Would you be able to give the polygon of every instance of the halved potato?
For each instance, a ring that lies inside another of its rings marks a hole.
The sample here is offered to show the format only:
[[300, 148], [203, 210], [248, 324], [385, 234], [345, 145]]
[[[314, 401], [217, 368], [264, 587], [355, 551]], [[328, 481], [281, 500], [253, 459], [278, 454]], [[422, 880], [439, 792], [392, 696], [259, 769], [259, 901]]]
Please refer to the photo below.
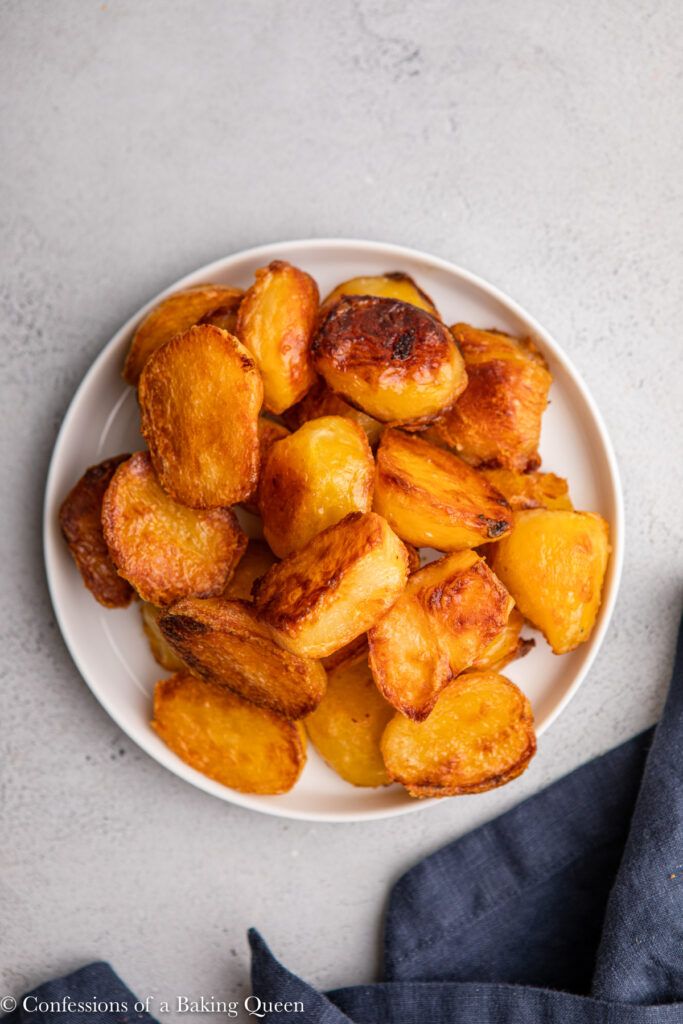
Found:
[[148, 640], [153, 658], [164, 668], [173, 672], [186, 670], [186, 666], [177, 654], [172, 649], [161, 632], [159, 625], [159, 620], [166, 610], [144, 601], [139, 604], [144, 632]]
[[345, 295], [375, 296], [398, 300], [418, 307], [440, 319], [438, 312], [432, 300], [415, 282], [409, 275], [401, 272], [389, 272], [382, 275], [356, 277], [340, 284], [327, 296], [322, 305], [322, 309], [326, 311], [340, 298]]
[[461, 551], [428, 564], [409, 577], [405, 591], [369, 632], [370, 664], [378, 689], [389, 702], [405, 715], [418, 721], [425, 719], [432, 711], [440, 694], [450, 681], [470, 667], [504, 631], [514, 602], [503, 585], [491, 571], [484, 560], [473, 551]]
[[518, 510], [539, 507], [554, 509], [572, 510], [573, 506], [569, 494], [567, 480], [548, 472], [532, 472], [524, 474], [505, 469], [484, 469], [483, 474], [506, 499], [513, 510]]
[[292, 434], [271, 446], [261, 476], [258, 491], [258, 503], [262, 518], [265, 538], [277, 556], [282, 557], [300, 549], [322, 530], [338, 522], [351, 512], [367, 512], [371, 508], [374, 473], [374, 460], [365, 434], [357, 424], [338, 416], [326, 416], [308, 422]]
[[59, 512], [59, 522], [61, 530], [85, 585], [100, 604], [110, 608], [127, 607], [135, 593], [128, 582], [119, 575], [109, 553], [102, 530], [102, 505], [103, 497], [118, 466], [129, 458], [127, 453], [106, 460], [89, 468], [64, 499]]
[[[259, 468], [258, 479], [260, 480], [269, 452], [275, 442], [289, 436], [289, 431], [285, 426], [261, 415], [258, 420], [257, 426], [259, 449]], [[258, 500], [258, 481], [250, 496], [241, 502], [242, 506], [254, 515], [259, 515]]]
[[272, 413], [280, 414], [304, 396], [315, 380], [310, 353], [310, 343], [317, 316], [319, 296], [317, 285], [310, 275], [284, 261], [275, 260], [267, 267], [256, 270], [256, 280], [246, 293], [240, 306], [238, 320], [237, 335], [254, 357], [264, 380], [265, 406]]
[[469, 385], [456, 403], [432, 428], [434, 435], [474, 466], [500, 467], [523, 472], [537, 469], [541, 462], [538, 450], [542, 415], [546, 407], [548, 394], [552, 379], [542, 355], [529, 339], [519, 339], [500, 332], [479, 330], [464, 324], [456, 324], [452, 329], [465, 361]]
[[131, 583], [142, 599], [159, 606], [167, 605], [185, 596], [195, 595], [208, 597], [223, 591], [246, 547], [247, 539], [231, 509], [194, 510], [173, 501], [159, 485], [148, 452], [138, 452], [118, 467], [104, 496], [102, 514], [104, 537], [112, 559], [120, 575]]
[[317, 535], [305, 547], [274, 566], [254, 586], [255, 605], [263, 619], [278, 632], [279, 641], [293, 652], [315, 658], [329, 655], [368, 630], [393, 603], [405, 587], [408, 569], [408, 558], [404, 545], [381, 517], [373, 513], [351, 513], [346, 518]]
[[608, 524], [602, 516], [593, 513], [557, 510], [532, 509], [515, 513], [513, 532], [491, 549], [491, 560], [494, 570], [512, 594], [522, 614], [543, 633], [556, 655], [566, 653], [588, 639], [594, 626], [601, 601], [602, 589], [610, 551]]
[[316, 368], [330, 388], [374, 418], [386, 422], [408, 424], [417, 429], [450, 408], [467, 385], [467, 377], [463, 359], [448, 329], [432, 315], [408, 303], [386, 298], [344, 295], [324, 316], [313, 340], [313, 352]]
[[310, 739], [329, 766], [348, 782], [356, 786], [375, 787], [388, 784], [390, 780], [386, 771], [380, 748], [381, 735], [395, 711], [379, 693], [375, 685], [369, 668], [367, 648], [365, 644], [360, 651], [345, 660], [329, 672], [326, 694], [317, 709], [307, 717], [305, 724]]
[[512, 512], [507, 502], [482, 474], [451, 453], [426, 442], [420, 438], [389, 427], [383, 434], [378, 450], [373, 509], [388, 520], [393, 530], [404, 540], [416, 546], [428, 546], [445, 552], [478, 546], [498, 539], [510, 530], [512, 523]]
[[228, 787], [242, 792], [273, 795], [288, 792], [296, 782], [306, 762], [306, 733], [299, 723], [289, 722], [269, 710], [255, 706], [226, 689], [196, 678], [187, 672], [180, 672], [170, 678], [159, 681], [155, 688], [152, 727], [167, 746], [192, 768]]
[[265, 574], [268, 570], [277, 560], [267, 544], [257, 540], [250, 540], [245, 553], [236, 567], [235, 572], [221, 596], [232, 599], [252, 601], [252, 588], [256, 579]]
[[263, 386], [254, 361], [235, 337], [213, 325], [194, 326], [172, 339], [154, 353], [146, 363], [140, 379], [138, 394], [141, 411], [141, 428], [162, 487], [177, 501], [194, 508], [212, 508], [228, 506], [248, 498], [256, 486], [259, 467], [258, 416], [263, 396]]
[[240, 289], [210, 284], [194, 286], [168, 296], [149, 312], [134, 333], [124, 366], [123, 377], [131, 385], [137, 385], [142, 370], [148, 358], [162, 345], [176, 335], [184, 332], [207, 316], [236, 312], [243, 294]]
[[296, 430], [306, 422], [319, 417], [331, 415], [340, 416], [355, 422], [363, 429], [371, 446], [375, 446], [378, 442], [385, 425], [369, 416], [361, 410], [357, 409], [331, 390], [322, 378], [318, 378], [309, 392], [295, 405], [285, 412], [283, 418], [291, 430]]
[[531, 706], [523, 693], [508, 679], [494, 672], [468, 673], [452, 683], [443, 691], [427, 721], [418, 724], [397, 713], [384, 731], [381, 747], [388, 772], [392, 779], [403, 784], [413, 797], [434, 797], [479, 793], [502, 785], [521, 775], [537, 750]]
[[258, 620], [250, 602], [220, 598], [207, 600], [187, 599], [174, 604], [160, 620], [161, 631], [173, 649], [196, 674], [213, 683], [228, 687], [245, 699], [292, 719], [302, 718], [317, 706], [324, 695], [326, 684], [325, 671], [319, 663], [293, 654], [279, 647], [267, 625]]
[[472, 670], [489, 670], [499, 672], [512, 661], [524, 657], [534, 646], [536, 642], [532, 639], [523, 639], [520, 635], [525, 621], [523, 616], [516, 607], [511, 610], [507, 624], [498, 636], [473, 663]]

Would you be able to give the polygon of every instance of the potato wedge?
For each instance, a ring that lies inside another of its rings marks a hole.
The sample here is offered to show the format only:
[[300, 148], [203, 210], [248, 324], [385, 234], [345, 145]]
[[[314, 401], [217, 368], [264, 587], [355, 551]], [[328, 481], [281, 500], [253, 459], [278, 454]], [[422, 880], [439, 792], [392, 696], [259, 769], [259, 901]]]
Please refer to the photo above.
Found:
[[256, 486], [259, 466], [258, 416], [263, 396], [263, 386], [255, 363], [237, 339], [213, 325], [194, 326], [172, 339], [154, 353], [145, 365], [140, 380], [138, 394], [141, 411], [141, 429], [162, 487], [177, 501], [192, 508], [215, 508], [228, 506], [249, 498]]
[[240, 289], [217, 285], [207, 284], [190, 287], [165, 298], [147, 314], [134, 333], [124, 366], [123, 376], [127, 383], [136, 386], [142, 370], [150, 355], [172, 337], [187, 330], [205, 318], [237, 310], [243, 294]]
[[256, 280], [246, 293], [240, 307], [236, 335], [252, 354], [263, 377], [265, 408], [275, 414], [281, 413], [300, 400], [316, 380], [310, 354], [310, 343], [317, 316], [319, 296], [317, 285], [310, 275], [284, 261], [277, 260], [266, 267], [256, 271]]
[[275, 564], [277, 560], [267, 544], [257, 540], [250, 540], [245, 553], [238, 564], [232, 577], [221, 596], [231, 599], [252, 601], [252, 588], [255, 581], [267, 572], [270, 567]]
[[610, 551], [608, 524], [602, 516], [593, 513], [557, 510], [533, 509], [515, 513], [513, 532], [490, 550], [493, 569], [513, 596], [522, 614], [541, 631], [556, 654], [562, 654], [572, 650], [589, 638], [596, 620], [601, 601], [603, 583]]
[[85, 585], [101, 605], [111, 608], [121, 608], [129, 605], [135, 593], [128, 582], [119, 575], [109, 553], [102, 530], [102, 504], [104, 495], [118, 466], [129, 458], [127, 453], [105, 460], [96, 466], [90, 467], [72, 489], [62, 503], [59, 513], [60, 528]]
[[[261, 416], [258, 420], [257, 426], [259, 449], [259, 467], [258, 480], [260, 481], [268, 454], [274, 443], [289, 436], [290, 432], [285, 426], [265, 417]], [[241, 502], [242, 506], [254, 515], [259, 516], [258, 499], [258, 481], [249, 497]]]
[[102, 510], [103, 533], [112, 559], [120, 575], [132, 585], [143, 600], [159, 606], [167, 605], [187, 595], [211, 596], [224, 590], [246, 547], [247, 539], [231, 509], [194, 510], [173, 501], [160, 486], [147, 452], [138, 452], [118, 467], [104, 496]]
[[534, 472], [523, 474], [508, 469], [484, 469], [483, 474], [506, 499], [513, 510], [519, 510], [538, 507], [554, 509], [572, 510], [573, 506], [569, 494], [567, 480], [552, 473]]
[[374, 474], [374, 461], [365, 433], [356, 423], [338, 416], [327, 416], [310, 421], [286, 438], [271, 446], [261, 475], [258, 492], [258, 504], [263, 521], [264, 535], [275, 554], [281, 558], [304, 547], [314, 536], [352, 512], [367, 512], [371, 509]]
[[466, 324], [456, 324], [452, 329], [464, 358], [469, 382], [467, 388], [452, 408], [432, 428], [434, 435], [472, 465], [492, 468], [500, 467], [522, 472], [538, 469], [541, 460], [538, 451], [542, 415], [546, 407], [548, 393], [552, 379], [544, 359], [530, 339], [518, 339], [500, 332], [478, 330]]
[[378, 689], [389, 702], [405, 715], [417, 721], [423, 720], [430, 715], [440, 694], [451, 680], [470, 667], [504, 631], [514, 602], [503, 585], [491, 571], [484, 560], [473, 551], [461, 551], [428, 564], [409, 577], [405, 591], [369, 632], [370, 664]]
[[408, 557], [404, 545], [381, 517], [373, 513], [351, 513], [345, 519], [314, 537], [305, 547], [271, 568], [253, 587], [256, 607], [263, 620], [277, 631], [279, 642], [295, 653], [317, 658], [329, 655], [368, 630], [393, 603], [405, 587], [408, 569]]
[[508, 621], [502, 632], [497, 637], [474, 662], [471, 670], [481, 671], [488, 670], [499, 672], [509, 663], [525, 656], [535, 645], [535, 641], [531, 639], [523, 639], [520, 635], [525, 619], [515, 606], [511, 611]]
[[187, 672], [180, 672], [170, 678], [159, 681], [155, 688], [152, 727], [165, 744], [188, 765], [225, 786], [242, 792], [273, 795], [287, 792], [294, 786], [306, 762], [306, 732], [299, 723], [290, 722], [270, 711], [247, 702], [229, 690], [194, 677]]
[[314, 337], [312, 349], [316, 368], [330, 388], [377, 420], [420, 427], [452, 406], [467, 384], [467, 376], [462, 357], [448, 329], [432, 315], [410, 304], [386, 298], [357, 296], [343, 296], [324, 316]]
[[322, 310], [326, 311], [339, 299], [345, 295], [374, 296], [398, 300], [419, 307], [439, 319], [438, 312], [432, 300], [415, 282], [409, 275], [401, 272], [389, 272], [382, 275], [357, 277], [344, 282], [337, 286], [326, 298], [322, 304]]
[[327, 691], [318, 708], [306, 719], [305, 724], [309, 737], [326, 763], [346, 781], [356, 786], [371, 787], [386, 785], [390, 782], [380, 750], [380, 742], [385, 728], [395, 711], [379, 693], [374, 683], [368, 663], [368, 652], [365, 644], [360, 651], [345, 660], [328, 673]]
[[442, 692], [427, 722], [416, 723], [397, 713], [384, 731], [381, 747], [387, 770], [392, 779], [403, 784], [413, 797], [436, 797], [478, 793], [503, 785], [520, 775], [527, 767], [536, 750], [532, 709], [526, 696], [508, 679], [494, 672], [466, 673]]
[[272, 631], [258, 619], [250, 602], [220, 598], [206, 600], [186, 599], [173, 605], [160, 620], [161, 631], [171, 647], [196, 674], [210, 682], [227, 687], [253, 703], [268, 708], [290, 719], [298, 719], [312, 711], [323, 697], [326, 685], [325, 671], [319, 663], [284, 650], [277, 644]]
[[158, 622], [161, 616], [165, 613], [165, 609], [143, 601], [140, 606], [143, 629], [148, 640], [152, 655], [159, 665], [172, 672], [186, 670], [186, 666], [177, 654], [172, 649], [161, 632]]
[[438, 550], [451, 551], [478, 546], [500, 538], [512, 528], [512, 511], [503, 497], [483, 475], [456, 456], [417, 437], [389, 427], [384, 433], [378, 448], [373, 509], [385, 517], [394, 531], [404, 540], [418, 547], [432, 547]]
[[290, 429], [294, 431], [310, 420], [329, 415], [341, 416], [357, 423], [364, 431], [370, 445], [374, 447], [378, 442], [385, 425], [353, 406], [329, 389], [322, 377], [318, 379], [309, 392], [295, 405], [285, 412], [283, 418]]

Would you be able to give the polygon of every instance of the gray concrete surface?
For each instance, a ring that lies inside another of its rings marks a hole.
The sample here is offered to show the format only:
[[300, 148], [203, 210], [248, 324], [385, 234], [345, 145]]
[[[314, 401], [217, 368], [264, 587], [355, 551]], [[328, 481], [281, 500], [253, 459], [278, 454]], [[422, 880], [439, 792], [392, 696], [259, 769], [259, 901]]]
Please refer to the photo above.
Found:
[[[681, 602], [681, 354], [682, 266], [680, 4], [597, 0], [545, 4], [531, 0], [401, 3], [385, 0], [362, 2], [119, 0], [107, 3], [5, 0], [0, 9], [2, 325], [2, 588], [0, 992], [14, 993], [93, 958], [108, 958], [139, 994], [241, 997], [247, 986], [246, 927], [256, 923], [288, 965], [322, 987], [373, 979], [376, 973], [382, 908], [389, 883], [421, 856], [655, 720], [665, 694]], [[43, 581], [40, 517], [44, 480], [55, 434], [74, 389], [93, 358], [122, 321], [159, 289], [206, 260], [268, 240], [334, 235], [392, 240], [450, 258], [498, 284], [539, 318], [571, 353], [604, 413], [622, 466], [628, 519], [628, 551], [617, 613], [599, 659], [580, 694], [543, 740], [534, 770], [512, 787], [470, 800], [452, 801], [407, 819], [344, 827], [290, 823], [239, 810], [195, 791], [149, 760], [121, 735], [82, 683], [59, 637]]]

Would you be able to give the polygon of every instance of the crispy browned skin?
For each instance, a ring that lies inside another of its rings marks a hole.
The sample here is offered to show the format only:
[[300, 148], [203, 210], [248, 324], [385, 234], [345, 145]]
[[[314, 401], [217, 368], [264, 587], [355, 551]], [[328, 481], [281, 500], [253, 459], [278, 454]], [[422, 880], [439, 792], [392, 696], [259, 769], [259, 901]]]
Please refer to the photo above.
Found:
[[190, 287], [167, 297], [148, 313], [134, 333], [123, 371], [123, 377], [130, 385], [136, 385], [146, 361], [154, 351], [177, 334], [182, 333], [199, 322], [214, 322], [211, 317], [220, 318], [219, 326], [224, 326], [228, 313], [235, 317], [243, 294], [242, 290], [218, 285], [207, 284]]
[[430, 547], [446, 551], [478, 546], [498, 539], [511, 529], [512, 511], [503, 497], [483, 475], [456, 456], [417, 437], [389, 427], [383, 434], [377, 453], [374, 500], [373, 509], [385, 517], [396, 533], [404, 540], [418, 547]]
[[274, 566], [254, 586], [255, 604], [262, 619], [278, 631], [280, 642], [294, 652], [317, 658], [329, 655], [368, 630], [393, 603], [406, 585], [408, 558], [404, 545], [381, 517], [373, 513], [354, 513], [314, 537], [305, 547]]
[[188, 765], [225, 786], [245, 793], [280, 794], [292, 789], [306, 763], [306, 740], [304, 728], [298, 723], [290, 722], [268, 710], [249, 703], [227, 689], [194, 677], [186, 672], [180, 672], [173, 677], [159, 681], [155, 686], [153, 728], [166, 745]]
[[376, 684], [386, 699], [405, 715], [417, 721], [425, 719], [432, 711], [441, 692], [451, 680], [470, 667], [503, 632], [513, 605], [512, 598], [481, 557], [472, 551], [462, 551], [430, 563], [409, 577], [405, 591], [368, 634], [371, 667]]
[[321, 311], [325, 312], [344, 295], [376, 296], [398, 300], [417, 306], [440, 319], [436, 306], [432, 300], [416, 283], [413, 278], [403, 272], [388, 272], [382, 275], [374, 275], [357, 277], [341, 283], [328, 295], [322, 304]]
[[512, 682], [494, 672], [468, 673], [452, 683], [444, 690], [427, 721], [418, 724], [397, 713], [384, 731], [381, 746], [389, 776], [406, 786], [412, 797], [434, 797], [479, 793], [502, 785], [519, 776], [527, 767], [536, 750], [533, 714], [528, 700]]
[[143, 629], [148, 641], [152, 655], [159, 665], [168, 670], [174, 672], [187, 669], [183, 662], [170, 646], [161, 632], [159, 625], [159, 618], [165, 613], [164, 609], [143, 601], [140, 606]]
[[351, 405], [329, 388], [323, 379], [319, 377], [309, 392], [295, 405], [286, 411], [283, 417], [289, 428], [294, 431], [310, 420], [329, 415], [341, 416], [357, 423], [364, 431], [371, 446], [375, 447], [386, 425]]
[[[284, 426], [261, 415], [257, 423], [259, 450], [259, 468], [258, 479], [260, 480], [270, 450], [275, 442], [281, 440], [289, 435], [289, 430]], [[249, 498], [241, 502], [242, 506], [255, 515], [259, 514], [257, 495], [258, 495], [258, 481]]]
[[232, 577], [221, 596], [232, 599], [252, 601], [252, 590], [254, 582], [268, 571], [277, 560], [268, 545], [258, 540], [249, 540], [246, 551], [238, 564]]
[[240, 307], [236, 334], [254, 357], [263, 378], [265, 408], [278, 415], [301, 399], [314, 382], [315, 377], [310, 354], [310, 343], [317, 316], [319, 295], [316, 283], [308, 274], [284, 261], [277, 260], [256, 271], [256, 280], [246, 293]]
[[117, 467], [129, 458], [128, 453], [104, 460], [99, 464], [89, 468], [65, 498], [59, 512], [60, 527], [85, 585], [101, 605], [112, 608], [126, 607], [133, 598], [134, 590], [118, 573], [109, 553], [103, 534], [101, 517], [103, 496]]
[[223, 591], [246, 547], [247, 539], [230, 509], [194, 510], [173, 501], [159, 485], [148, 452], [139, 452], [118, 467], [104, 496], [101, 514], [104, 536], [112, 559], [120, 574], [131, 583], [143, 599], [158, 606], [167, 605], [181, 597], [193, 595], [210, 596]]
[[373, 417], [384, 422], [404, 423], [418, 428], [451, 407], [466, 385], [467, 377], [462, 358], [448, 329], [432, 315], [408, 303], [386, 298], [359, 296], [343, 296], [322, 319], [313, 341], [313, 352], [316, 368], [332, 389]]
[[455, 450], [467, 461], [476, 466], [501, 467], [523, 472], [536, 469], [541, 464], [538, 449], [542, 419], [552, 378], [542, 356], [530, 339], [518, 339], [500, 332], [479, 330], [465, 324], [456, 324], [451, 329], [466, 362], [468, 387], [450, 410], [431, 427], [436, 438]]
[[150, 357], [141, 375], [138, 393], [141, 411], [141, 428], [162, 486], [177, 501], [194, 508], [214, 508], [228, 506], [249, 498], [256, 486], [259, 466], [258, 415], [262, 403], [263, 387], [256, 365], [246, 349], [231, 335], [212, 325], [194, 326], [172, 339]]
[[524, 618], [517, 608], [513, 608], [504, 629], [475, 661], [472, 666], [472, 670], [489, 670], [499, 672], [509, 663], [526, 656], [535, 645], [535, 641], [531, 639], [523, 639], [520, 634], [524, 624]]
[[571, 510], [573, 506], [569, 494], [567, 480], [552, 473], [532, 472], [523, 474], [512, 470], [502, 469], [484, 469], [484, 474], [497, 490], [503, 494], [513, 510], [519, 510], [538, 507]]
[[256, 617], [251, 602], [215, 598], [208, 600], [186, 599], [175, 604], [160, 621], [160, 629], [171, 646], [194, 672], [206, 680], [229, 688], [245, 699], [292, 719], [298, 719], [312, 711], [322, 699], [326, 684], [325, 672], [319, 663], [293, 654], [280, 648], [273, 638], [273, 632]]

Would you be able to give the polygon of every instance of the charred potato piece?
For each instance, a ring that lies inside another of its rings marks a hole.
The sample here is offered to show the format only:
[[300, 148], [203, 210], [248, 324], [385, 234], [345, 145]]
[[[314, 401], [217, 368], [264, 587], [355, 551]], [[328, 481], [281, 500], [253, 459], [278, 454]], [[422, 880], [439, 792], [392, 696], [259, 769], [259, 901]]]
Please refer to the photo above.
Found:
[[503, 785], [520, 775], [527, 767], [536, 750], [536, 743], [532, 709], [525, 695], [508, 679], [494, 672], [467, 673], [449, 686], [442, 693], [427, 721], [418, 724], [396, 714], [385, 730], [381, 745], [386, 767], [391, 778], [403, 784], [413, 797], [437, 797], [478, 793]]
[[601, 601], [602, 589], [610, 550], [608, 525], [602, 516], [593, 513], [557, 510], [533, 509], [515, 513], [513, 532], [491, 550], [491, 559], [494, 570], [512, 594], [522, 614], [541, 631], [556, 654], [562, 654], [572, 650], [589, 638], [596, 620]]
[[230, 509], [194, 510], [173, 501], [160, 486], [147, 452], [138, 452], [117, 469], [104, 496], [102, 514], [104, 536], [112, 559], [120, 575], [134, 587], [142, 599], [158, 606], [167, 605], [185, 596], [195, 595], [208, 597], [223, 591], [246, 547], [247, 539]]
[[421, 438], [390, 428], [384, 432], [378, 449], [373, 509], [388, 520], [393, 530], [404, 540], [416, 546], [426, 546], [445, 551], [451, 551], [478, 546], [500, 538], [511, 529], [512, 511], [503, 497], [482, 474], [451, 453], [426, 442]]
[[132, 587], [118, 573], [109, 553], [102, 530], [102, 507], [103, 497], [118, 466], [129, 458], [129, 454], [122, 454], [89, 468], [64, 499], [59, 512], [59, 525], [85, 585], [100, 604], [110, 608], [122, 608], [130, 604], [134, 594]]
[[398, 300], [419, 307], [439, 319], [439, 314], [431, 298], [421, 289], [409, 275], [399, 272], [389, 272], [382, 275], [357, 277], [344, 282], [339, 285], [327, 296], [322, 305], [322, 309], [326, 311], [341, 297], [347, 295], [374, 296]]
[[310, 739], [327, 764], [346, 781], [357, 786], [372, 788], [390, 783], [380, 749], [380, 742], [385, 728], [394, 713], [393, 709], [378, 692], [369, 669], [367, 646], [342, 662], [328, 673], [327, 691], [320, 705], [306, 720], [305, 724]]
[[368, 512], [371, 506], [374, 471], [374, 463], [367, 439], [361, 428], [349, 420], [336, 416], [328, 416], [312, 420], [270, 448], [261, 477], [258, 493], [265, 538], [277, 556], [282, 557], [300, 549], [325, 528], [338, 522], [351, 512]]
[[572, 510], [573, 506], [569, 494], [567, 480], [552, 473], [534, 472], [523, 474], [511, 470], [501, 469], [489, 469], [483, 471], [485, 476], [506, 499], [513, 510], [519, 510], [538, 507], [553, 509]]
[[317, 706], [324, 695], [326, 683], [325, 671], [319, 663], [293, 654], [280, 648], [274, 639], [272, 631], [256, 617], [251, 602], [215, 598], [207, 600], [186, 599], [175, 604], [160, 620], [160, 629], [172, 648], [195, 673], [207, 681], [227, 687], [243, 698], [291, 719], [301, 718]]
[[256, 579], [265, 574], [268, 570], [277, 560], [266, 543], [255, 540], [250, 540], [245, 553], [236, 568], [234, 574], [221, 596], [226, 598], [252, 601], [252, 588]]
[[180, 672], [170, 678], [159, 681], [155, 688], [152, 727], [165, 744], [189, 766], [225, 786], [242, 792], [273, 795], [287, 792], [294, 786], [306, 762], [306, 740], [304, 728], [298, 723], [289, 722], [269, 710], [255, 706], [226, 689], [196, 678], [186, 672]]
[[318, 378], [315, 384], [302, 400], [288, 410], [283, 417], [290, 429], [294, 431], [310, 420], [329, 415], [341, 416], [357, 423], [364, 431], [370, 445], [374, 447], [379, 441], [384, 425], [353, 406], [329, 389], [322, 378]]
[[246, 293], [240, 306], [237, 329], [237, 335], [255, 359], [263, 378], [265, 408], [278, 415], [301, 399], [316, 380], [310, 354], [310, 343], [317, 316], [319, 295], [316, 283], [308, 274], [284, 261], [273, 261], [269, 266], [256, 271], [256, 280]]
[[499, 672], [512, 661], [524, 657], [534, 646], [536, 642], [532, 639], [522, 639], [520, 634], [524, 624], [524, 618], [517, 608], [513, 608], [507, 623], [503, 630], [498, 636], [473, 663], [472, 670], [489, 670]]
[[440, 694], [450, 681], [469, 668], [504, 631], [513, 605], [512, 598], [481, 557], [472, 551], [462, 551], [428, 564], [409, 577], [405, 591], [389, 610], [369, 632], [370, 664], [378, 689], [391, 704], [406, 716], [419, 721], [430, 715]]
[[478, 330], [466, 324], [457, 324], [451, 329], [465, 360], [469, 385], [456, 403], [432, 428], [435, 436], [474, 466], [500, 467], [522, 472], [538, 469], [541, 460], [538, 451], [542, 417], [552, 379], [544, 359], [530, 339], [519, 339], [500, 332]]
[[373, 513], [351, 513], [345, 519], [321, 532], [302, 549], [271, 568], [254, 586], [255, 605], [263, 620], [277, 631], [279, 642], [295, 653], [317, 658], [329, 655], [368, 630], [394, 602], [405, 587], [408, 569], [408, 558], [404, 545], [381, 517]]
[[137, 385], [142, 369], [152, 353], [177, 334], [182, 333], [201, 321], [211, 322], [211, 316], [225, 316], [231, 312], [235, 315], [243, 294], [241, 290], [224, 286], [207, 284], [190, 287], [167, 297], [148, 313], [134, 333], [123, 371], [123, 376], [128, 384]]
[[[262, 416], [258, 421], [257, 425], [259, 449], [259, 470], [258, 479], [260, 480], [268, 455], [275, 442], [289, 436], [289, 430], [281, 424]], [[258, 482], [250, 496], [241, 503], [244, 508], [255, 515], [259, 515], [258, 500]]]
[[421, 426], [451, 407], [468, 382], [462, 357], [448, 329], [432, 315], [410, 304], [387, 298], [356, 296], [343, 296], [322, 319], [313, 342], [313, 351], [316, 368], [330, 388], [377, 420]]
[[159, 619], [165, 613], [164, 609], [146, 602], [141, 602], [140, 609], [144, 633], [148, 640], [152, 655], [159, 665], [168, 670], [173, 672], [185, 670], [186, 666], [170, 646], [161, 632], [159, 625]]
[[263, 387], [256, 365], [245, 349], [234, 337], [213, 325], [194, 326], [172, 339], [154, 353], [145, 365], [140, 380], [138, 393], [141, 411], [141, 428], [162, 486], [175, 500], [193, 508], [225, 507], [249, 498], [256, 486], [259, 467], [258, 414], [262, 403]]

